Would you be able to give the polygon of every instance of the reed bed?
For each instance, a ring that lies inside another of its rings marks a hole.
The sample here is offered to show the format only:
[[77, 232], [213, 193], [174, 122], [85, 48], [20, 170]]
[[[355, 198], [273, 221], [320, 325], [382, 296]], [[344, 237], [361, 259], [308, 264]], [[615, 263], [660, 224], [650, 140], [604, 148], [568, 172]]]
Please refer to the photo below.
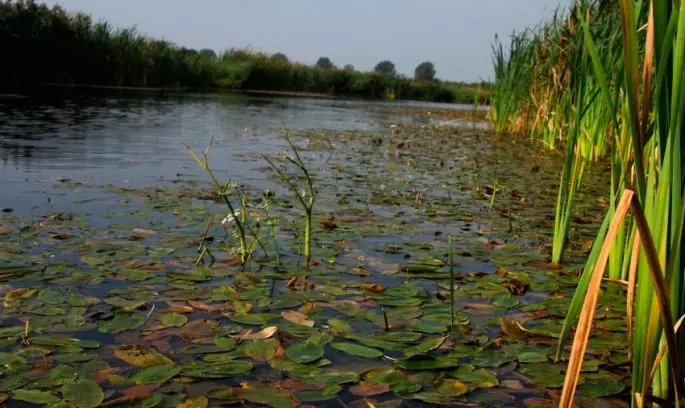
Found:
[[507, 51], [498, 40], [493, 48], [496, 79], [493, 95], [491, 120], [496, 131], [526, 134], [544, 146], [565, 151], [557, 205], [552, 262], [561, 263], [569, 231], [568, 219], [573, 211], [574, 195], [582, 186], [583, 171], [594, 161], [608, 161], [611, 166], [608, 211], [587, 262], [559, 339], [559, 358], [572, 327], [576, 326], [565, 384], [560, 403], [562, 407], [572, 407], [575, 388], [584, 356], [603, 276], [628, 281], [628, 299], [626, 323], [631, 341], [633, 406], [680, 406], [683, 385], [683, 369], [680, 356], [685, 352], [685, 336], [677, 332], [685, 310], [685, 264], [682, 257], [685, 210], [685, 166], [683, 145], [685, 105], [685, 2], [664, 0], [639, 1], [623, 0], [577, 1], [569, 11], [558, 11], [553, 20], [533, 29], [513, 35]]

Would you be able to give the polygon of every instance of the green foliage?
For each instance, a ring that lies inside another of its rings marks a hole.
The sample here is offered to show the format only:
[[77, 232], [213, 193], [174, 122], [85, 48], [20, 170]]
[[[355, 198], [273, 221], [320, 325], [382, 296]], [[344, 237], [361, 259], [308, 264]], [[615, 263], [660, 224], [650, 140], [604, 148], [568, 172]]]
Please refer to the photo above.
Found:
[[285, 62], [285, 63], [289, 62], [289, 60], [287, 56], [285, 54], [281, 53], [276, 53], [271, 56], [271, 58], [272, 60], [281, 62]]
[[242, 49], [230, 49], [218, 55], [211, 49], [193, 50], [180, 47], [168, 41], [153, 39], [140, 34], [133, 28], [116, 28], [106, 22], [93, 22], [89, 15], [68, 13], [59, 6], [52, 7], [33, 1], [0, 0], [0, 40], [3, 62], [0, 66], [0, 89], [28, 89], [45, 84], [93, 85], [123, 87], [145, 87], [222, 88], [242, 90], [260, 90], [319, 93], [365, 98], [392, 97], [431, 101], [473, 103], [478, 88], [469, 84], [446, 82], [422, 82], [396, 76], [393, 64], [387, 61], [379, 72], [358, 72], [350, 65], [338, 70], [327, 57], [321, 57], [315, 66], [292, 62], [283, 54], [268, 55]]
[[331, 58], [325, 57], [320, 57], [317, 61], [315, 65], [318, 68], [327, 69], [331, 69], [335, 68], [335, 66], [330, 59]]
[[396, 76], [397, 74], [394, 63], [388, 60], [383, 60], [385, 61], [381, 61], [375, 66], [374, 71], [375, 72], [382, 75], [391, 76]]
[[436, 71], [433, 63], [429, 61], [425, 61], [418, 65], [415, 69], [414, 77], [416, 80], [431, 81], [435, 79]]

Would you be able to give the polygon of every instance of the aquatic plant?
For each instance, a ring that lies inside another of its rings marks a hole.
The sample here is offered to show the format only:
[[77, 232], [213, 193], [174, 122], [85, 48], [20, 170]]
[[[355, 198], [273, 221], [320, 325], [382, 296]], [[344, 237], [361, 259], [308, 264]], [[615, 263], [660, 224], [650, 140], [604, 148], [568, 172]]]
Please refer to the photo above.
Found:
[[309, 268], [311, 263], [312, 220], [315, 201], [314, 181], [305, 163], [300, 154], [299, 150], [290, 138], [287, 128], [284, 125], [283, 132], [283, 136], [289, 146], [293, 156], [286, 155], [285, 159], [296, 167], [305, 181], [306, 186], [306, 190], [302, 190], [298, 187], [297, 179], [289, 176], [281, 169], [276, 165], [272, 159], [265, 155], [263, 156], [269, 165], [278, 175], [285, 186], [294, 194], [301, 206], [304, 212], [304, 233], [303, 246], [304, 264], [305, 268]]
[[230, 193], [230, 189], [233, 184], [230, 180], [223, 184], [219, 183], [210, 166], [208, 155], [211, 149], [212, 140], [206, 148], [202, 150], [202, 159], [197, 155], [190, 146], [185, 145], [188, 152], [200, 167], [207, 173], [219, 199], [225, 203], [228, 209], [228, 215], [221, 221], [228, 227], [235, 224], [239, 243], [239, 251], [241, 263], [245, 264], [249, 258], [251, 252], [246, 239], [246, 234], [247, 212], [244, 206], [244, 197], [240, 200], [243, 210], [241, 211], [235, 207], [229, 198]]

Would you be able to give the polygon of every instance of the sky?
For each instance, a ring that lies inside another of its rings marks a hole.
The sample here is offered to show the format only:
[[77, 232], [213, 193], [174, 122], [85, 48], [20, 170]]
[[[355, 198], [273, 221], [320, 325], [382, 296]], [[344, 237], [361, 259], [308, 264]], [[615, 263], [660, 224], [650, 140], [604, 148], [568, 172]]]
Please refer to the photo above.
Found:
[[218, 52], [232, 47], [241, 48], [246, 47], [269, 53], [282, 52], [292, 60], [313, 64], [320, 56], [327, 56], [337, 65], [352, 64], [356, 69], [371, 70], [379, 60], [393, 60], [399, 73], [412, 76], [415, 66], [426, 60], [435, 63], [438, 78], [468, 82], [492, 79], [491, 44], [496, 33], [503, 37], [550, 18], [557, 6], [570, 4], [570, 0], [197, 0], [47, 0], [48, 4], [59, 4], [70, 11], [81, 11], [92, 15], [95, 20], [105, 19], [117, 26], [136, 26], [139, 31], [155, 38], [163, 38], [189, 48], [211, 48]]

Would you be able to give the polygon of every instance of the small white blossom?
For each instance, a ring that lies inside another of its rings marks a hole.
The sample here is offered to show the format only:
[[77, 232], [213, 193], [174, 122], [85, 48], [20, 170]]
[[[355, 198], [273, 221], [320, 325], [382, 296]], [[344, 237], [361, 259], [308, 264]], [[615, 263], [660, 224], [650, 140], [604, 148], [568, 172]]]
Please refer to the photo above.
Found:
[[230, 212], [221, 222], [221, 226], [226, 229], [230, 229], [235, 222], [235, 219], [236, 218], [240, 218], [241, 216], [241, 211], [239, 210], [235, 210], [235, 217]]

